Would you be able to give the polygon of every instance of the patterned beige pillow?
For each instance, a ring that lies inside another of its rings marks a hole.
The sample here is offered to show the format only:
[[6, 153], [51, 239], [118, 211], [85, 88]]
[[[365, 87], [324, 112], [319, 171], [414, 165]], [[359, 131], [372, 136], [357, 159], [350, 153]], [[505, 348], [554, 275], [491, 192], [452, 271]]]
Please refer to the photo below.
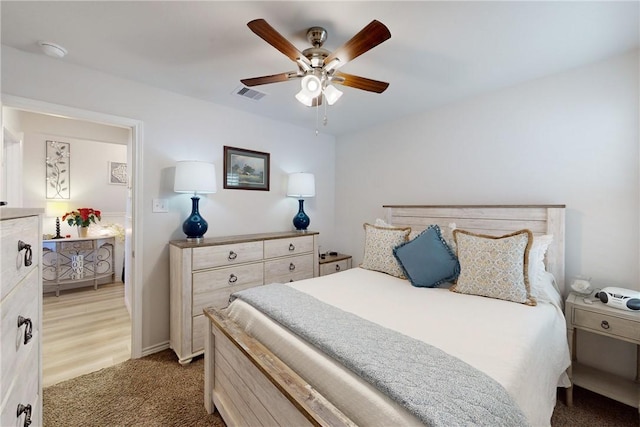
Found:
[[365, 240], [364, 257], [360, 267], [371, 270], [383, 272], [401, 278], [405, 278], [402, 269], [393, 254], [393, 249], [397, 246], [407, 241], [407, 238], [411, 230], [410, 228], [382, 227], [364, 223], [365, 235]]
[[450, 288], [451, 291], [494, 298], [531, 305], [536, 305], [536, 300], [531, 295], [528, 274], [528, 263], [529, 253], [533, 240], [533, 236], [530, 230], [521, 230], [514, 233], [502, 236], [487, 236], [456, 229], [453, 234], [457, 247], [457, 254], [460, 264], [461, 272], [455, 285]]

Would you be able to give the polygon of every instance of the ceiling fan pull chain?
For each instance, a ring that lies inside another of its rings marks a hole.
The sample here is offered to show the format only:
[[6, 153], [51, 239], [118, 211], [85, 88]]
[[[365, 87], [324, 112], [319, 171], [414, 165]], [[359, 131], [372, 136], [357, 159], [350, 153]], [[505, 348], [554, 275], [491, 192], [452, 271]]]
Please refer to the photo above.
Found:
[[[323, 121], [323, 125], [326, 126], [328, 122], [327, 111], [327, 106], [328, 102], [326, 102], [326, 98], [325, 96], [324, 109], [324, 114]], [[324, 93], [322, 96], [324, 97]]]
[[319, 118], [319, 110], [320, 106], [318, 105], [316, 105], [316, 127], [315, 132], [316, 138], [319, 134], [318, 126]]

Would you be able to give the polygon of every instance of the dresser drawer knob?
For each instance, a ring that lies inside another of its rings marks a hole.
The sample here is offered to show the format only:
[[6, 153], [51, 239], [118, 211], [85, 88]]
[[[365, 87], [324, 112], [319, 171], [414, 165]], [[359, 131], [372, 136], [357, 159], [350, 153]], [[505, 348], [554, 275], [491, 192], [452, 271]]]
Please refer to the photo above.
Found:
[[606, 330], [610, 329], [610, 327], [609, 323], [605, 320], [604, 319], [601, 323], [601, 327]]
[[291, 242], [289, 246], [289, 251], [294, 251], [295, 249], [295, 247]]
[[235, 251], [230, 251], [228, 256], [228, 260], [230, 260], [231, 261], [236, 259], [237, 257], [237, 253], [233, 252]]
[[338, 264], [336, 264], [335, 268], [336, 272], [339, 272], [341, 269], [340, 265]]
[[25, 249], [24, 264], [27, 267], [31, 265], [32, 265], [32, 252], [31, 245], [19, 240], [18, 245], [18, 253]]
[[231, 274], [228, 280], [228, 283], [231, 285], [235, 284], [237, 282], [238, 278], [235, 274]]
[[32, 423], [31, 418], [32, 408], [31, 404], [24, 405], [22, 404], [18, 404], [17, 409], [17, 418], [20, 418], [23, 413], [25, 414], [25, 418], [23, 426], [27, 427]]
[[295, 267], [294, 263], [290, 263], [289, 270], [290, 271], [294, 271], [296, 267]]
[[26, 325], [25, 328], [24, 341], [24, 345], [28, 344], [28, 343], [32, 338], [33, 330], [32, 332], [33, 327], [32, 322], [30, 318], [25, 318], [22, 316], [18, 316], [18, 327], [19, 329], [22, 325]]

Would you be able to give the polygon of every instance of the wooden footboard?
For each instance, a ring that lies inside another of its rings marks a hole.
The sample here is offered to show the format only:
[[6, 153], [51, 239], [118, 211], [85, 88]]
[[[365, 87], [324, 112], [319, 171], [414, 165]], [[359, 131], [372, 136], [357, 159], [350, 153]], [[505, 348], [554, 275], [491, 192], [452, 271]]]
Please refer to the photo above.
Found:
[[208, 332], [205, 339], [205, 407], [210, 414], [217, 408], [227, 426], [242, 425], [292, 425], [299, 426], [310, 425], [355, 426], [345, 415], [265, 347], [243, 331], [222, 312], [209, 307], [204, 313], [208, 318]]

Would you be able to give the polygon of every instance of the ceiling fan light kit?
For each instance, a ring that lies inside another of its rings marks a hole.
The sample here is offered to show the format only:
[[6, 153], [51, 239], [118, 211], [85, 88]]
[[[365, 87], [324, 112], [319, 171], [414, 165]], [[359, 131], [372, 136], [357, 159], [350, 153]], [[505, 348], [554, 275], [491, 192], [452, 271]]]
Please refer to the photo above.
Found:
[[307, 106], [319, 106], [324, 98], [329, 105], [333, 105], [342, 96], [343, 92], [334, 87], [334, 83], [376, 93], [383, 93], [389, 85], [388, 83], [340, 72], [338, 69], [347, 63], [390, 38], [391, 34], [386, 26], [377, 20], [372, 21], [348, 41], [332, 53], [322, 47], [327, 38], [327, 31], [321, 27], [310, 27], [307, 32], [307, 39], [313, 46], [301, 52], [263, 19], [256, 19], [247, 24], [252, 31], [268, 43], [295, 62], [298, 67], [297, 71], [240, 80], [246, 86], [253, 86], [280, 82], [301, 78], [301, 89], [295, 96], [298, 101]]

